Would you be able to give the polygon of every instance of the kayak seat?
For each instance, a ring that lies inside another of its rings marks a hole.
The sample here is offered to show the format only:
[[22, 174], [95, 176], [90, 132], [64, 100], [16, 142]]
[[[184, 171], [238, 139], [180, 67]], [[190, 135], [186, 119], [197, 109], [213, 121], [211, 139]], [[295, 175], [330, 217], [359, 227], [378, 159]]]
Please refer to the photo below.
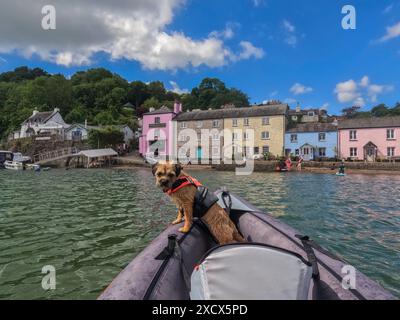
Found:
[[219, 246], [210, 250], [203, 258], [198, 266], [196, 266], [191, 276], [191, 289], [190, 296], [192, 300], [307, 300], [309, 294], [312, 272], [310, 264], [299, 255], [295, 253], [263, 244], [251, 243], [241, 243]]

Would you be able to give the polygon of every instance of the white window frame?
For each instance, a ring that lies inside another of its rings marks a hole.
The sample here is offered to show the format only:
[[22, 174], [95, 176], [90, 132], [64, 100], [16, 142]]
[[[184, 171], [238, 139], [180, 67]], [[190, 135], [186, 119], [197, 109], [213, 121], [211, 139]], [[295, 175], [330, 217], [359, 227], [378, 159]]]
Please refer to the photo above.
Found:
[[270, 118], [268, 117], [263, 117], [262, 120], [262, 125], [270, 125]]
[[243, 140], [246, 141], [250, 140], [249, 139], [249, 133], [248, 132], [244, 132], [243, 136]]
[[[326, 157], [326, 147], [322, 147], [318, 148], [318, 153], [320, 157]], [[323, 150], [323, 154], [321, 154], [321, 150]]]
[[393, 129], [387, 129], [387, 140], [395, 140], [395, 130]]
[[[298, 135], [296, 134], [292, 134], [291, 133], [290, 138], [291, 143], [297, 143], [298, 141]], [[295, 137], [295, 139], [292, 138]]]
[[232, 119], [232, 127], [237, 127], [238, 125], [238, 119]]
[[249, 118], [244, 118], [243, 121], [243, 125], [245, 126], [249, 126], [250, 125], [250, 121]]
[[349, 133], [349, 140], [352, 141], [356, 141], [357, 139], [357, 130], [350, 130]]
[[264, 145], [263, 144], [262, 149], [263, 154], [271, 152], [270, 151], [270, 147], [268, 145]]
[[350, 157], [357, 157], [358, 155], [358, 151], [356, 147], [351, 147], [350, 150]]
[[[322, 142], [326, 141], [326, 133], [325, 132], [321, 132], [319, 133], [318, 134], [318, 140]], [[321, 140], [321, 136], [322, 134], [324, 138], [322, 139]]]
[[263, 131], [261, 134], [261, 139], [264, 140], [268, 140], [270, 139], [270, 135], [269, 131]]
[[394, 157], [395, 155], [395, 147], [387, 147], [387, 156], [390, 157]]
[[154, 120], [155, 125], [156, 124], [160, 124], [161, 122], [161, 121], [160, 117], [155, 117]]
[[213, 120], [212, 124], [213, 128], [219, 128], [220, 126], [220, 120]]
[[201, 121], [197, 121], [196, 126], [198, 128], [202, 128], [203, 126], [203, 122]]
[[187, 126], [186, 122], [181, 122], [181, 124], [180, 128], [182, 129], [186, 129], [187, 127]]

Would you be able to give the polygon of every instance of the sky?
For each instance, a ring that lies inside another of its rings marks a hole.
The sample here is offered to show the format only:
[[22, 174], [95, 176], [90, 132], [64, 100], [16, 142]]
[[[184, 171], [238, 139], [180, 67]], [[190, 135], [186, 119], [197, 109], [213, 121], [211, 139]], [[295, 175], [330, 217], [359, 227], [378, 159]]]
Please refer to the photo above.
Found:
[[[400, 98], [400, 0], [394, 0], [213, 0], [33, 0], [2, 0], [0, 14], [0, 72], [9, 71], [19, 66], [40, 67], [51, 73], [63, 73], [67, 78], [77, 71], [97, 67], [103, 67], [119, 74], [129, 81], [140, 80], [147, 82], [155, 80], [162, 80], [168, 89], [183, 93], [198, 85], [204, 77], [216, 77], [224, 81], [227, 86], [238, 88], [249, 95], [251, 103], [261, 103], [275, 98], [288, 103], [293, 108], [298, 102], [302, 107], [325, 108], [332, 114], [339, 113], [344, 107], [358, 105], [367, 110], [381, 102], [393, 106]], [[342, 13], [344, 5], [352, 5], [355, 10], [355, 29], [342, 29], [342, 19], [347, 15]], [[42, 26], [42, 20], [49, 25], [48, 12], [42, 8], [51, 4], [55, 9], [55, 29], [45, 30]]]

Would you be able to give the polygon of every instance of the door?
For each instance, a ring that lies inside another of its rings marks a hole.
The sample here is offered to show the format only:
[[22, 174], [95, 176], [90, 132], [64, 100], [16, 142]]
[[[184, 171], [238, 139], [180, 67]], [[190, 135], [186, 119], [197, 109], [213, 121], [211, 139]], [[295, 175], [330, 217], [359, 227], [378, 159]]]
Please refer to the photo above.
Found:
[[370, 162], [374, 162], [375, 160], [375, 147], [366, 147], [366, 151], [367, 161]]
[[311, 148], [307, 147], [304, 147], [302, 151], [303, 158], [305, 161], [309, 161], [310, 159]]
[[198, 147], [196, 153], [197, 158], [199, 161], [200, 164], [202, 157], [202, 147]]

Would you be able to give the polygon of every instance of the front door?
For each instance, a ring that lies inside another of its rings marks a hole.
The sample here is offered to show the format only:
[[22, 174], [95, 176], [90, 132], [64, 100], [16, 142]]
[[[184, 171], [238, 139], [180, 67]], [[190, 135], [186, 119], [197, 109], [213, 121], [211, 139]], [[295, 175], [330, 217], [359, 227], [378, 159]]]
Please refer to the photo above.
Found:
[[197, 149], [196, 154], [197, 158], [200, 164], [202, 157], [202, 147], [199, 146]]
[[303, 158], [305, 161], [309, 161], [313, 159], [313, 148], [309, 147], [305, 147], [302, 149], [303, 153], [302, 151]]
[[369, 162], [374, 162], [375, 160], [376, 153], [375, 152], [375, 147], [366, 147], [366, 160]]

